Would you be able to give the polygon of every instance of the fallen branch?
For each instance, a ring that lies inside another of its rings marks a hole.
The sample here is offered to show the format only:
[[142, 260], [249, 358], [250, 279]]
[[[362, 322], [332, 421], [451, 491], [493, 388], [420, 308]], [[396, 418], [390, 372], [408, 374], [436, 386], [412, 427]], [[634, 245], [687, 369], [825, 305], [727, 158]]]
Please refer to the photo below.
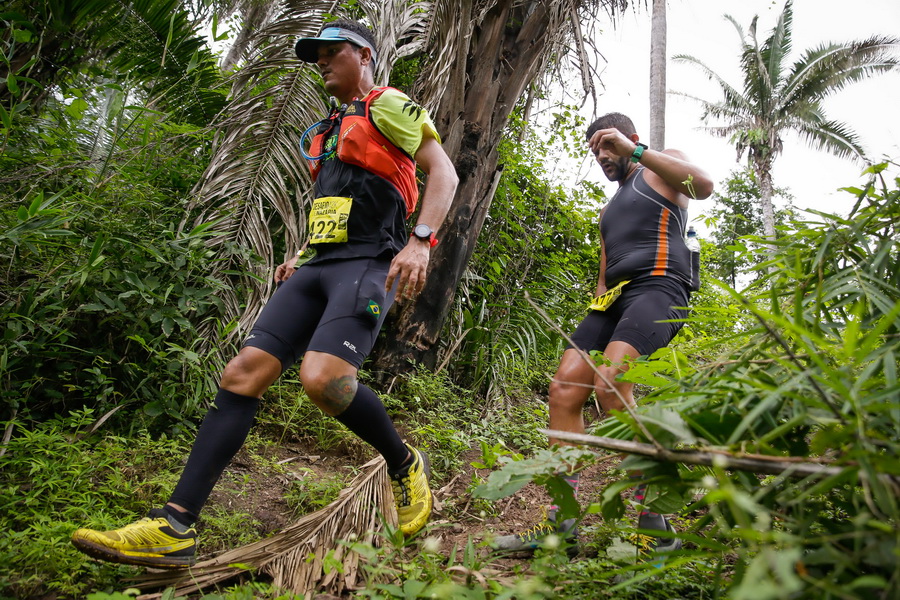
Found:
[[[285, 529], [265, 539], [234, 549], [185, 569], [145, 573], [133, 579], [141, 589], [174, 586], [177, 597], [200, 592], [252, 570], [271, 575], [273, 587], [305, 595], [316, 590], [337, 594], [359, 588], [361, 581], [359, 555], [338, 541], [352, 539], [372, 543], [383, 525], [382, 518], [395, 527], [397, 522], [396, 510], [385, 463], [379, 455], [364, 466], [359, 474], [333, 503], [303, 517]], [[163, 596], [161, 592], [140, 595], [137, 600], [157, 600]], [[341, 568], [326, 568], [325, 558], [340, 564]]]
[[[833, 476], [841, 474], [847, 467], [820, 462], [805, 461], [799, 463], [797, 457], [739, 456], [722, 451], [673, 450], [668, 448], [658, 448], [650, 444], [598, 436], [546, 429], [540, 429], [539, 432], [552, 438], [568, 442], [648, 457], [659, 461], [695, 465], [720, 467], [725, 469], [775, 475], [781, 475], [799, 478], [813, 476]], [[900, 497], [900, 477], [879, 473], [879, 479]], [[861, 469], [858, 473], [860, 479], [868, 479], [867, 473]]]

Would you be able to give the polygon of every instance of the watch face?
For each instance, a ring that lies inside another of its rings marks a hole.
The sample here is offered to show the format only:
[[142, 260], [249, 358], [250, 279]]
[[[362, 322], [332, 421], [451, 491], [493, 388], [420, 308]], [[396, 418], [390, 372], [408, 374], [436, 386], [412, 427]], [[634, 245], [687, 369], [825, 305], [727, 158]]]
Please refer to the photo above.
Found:
[[427, 225], [423, 224], [419, 224], [414, 228], [413, 233], [416, 237], [423, 239], [429, 239], [433, 233], [431, 228]]

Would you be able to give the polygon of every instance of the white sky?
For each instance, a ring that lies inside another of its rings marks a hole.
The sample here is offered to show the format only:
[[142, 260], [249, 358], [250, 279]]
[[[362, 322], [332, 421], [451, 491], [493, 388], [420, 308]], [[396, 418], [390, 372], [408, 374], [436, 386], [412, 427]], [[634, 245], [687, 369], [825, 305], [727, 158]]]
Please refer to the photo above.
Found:
[[[723, 15], [732, 15], [747, 33], [753, 16], [758, 15], [757, 39], [761, 44], [768, 36], [785, 3], [780, 0], [668, 0], [667, 90], [688, 93], [711, 101], [721, 98], [720, 87], [706, 79], [695, 66], [670, 60], [675, 54], [695, 55], [737, 89], [743, 89], [739, 68], [740, 37], [734, 27]], [[650, 9], [627, 13], [616, 25], [602, 32], [594, 41], [606, 59], [597, 111], [601, 114], [614, 111], [627, 113], [647, 139], [649, 108], [648, 97], [649, 77]], [[788, 65], [803, 51], [825, 42], [840, 42], [865, 38], [875, 34], [900, 35], [900, 0], [794, 0], [792, 53]], [[796, 135], [788, 133], [783, 153], [776, 159], [773, 173], [775, 186], [790, 188], [796, 209], [812, 208], [846, 215], [853, 203], [853, 195], [836, 190], [841, 187], [858, 185], [865, 181], [860, 175], [864, 165], [843, 160], [807, 147]], [[869, 156], [880, 159], [886, 157], [900, 162], [900, 72], [892, 72], [855, 84], [823, 101], [827, 117], [848, 123], [860, 137]], [[701, 126], [699, 105], [689, 99], [669, 94], [667, 101], [666, 146], [683, 151], [711, 174], [717, 185], [727, 178], [730, 172], [742, 166], [729, 142], [696, 129]], [[617, 184], [609, 183], [587, 157], [574, 173], [559, 174], [573, 183], [580, 176], [602, 184], [610, 196]], [[696, 219], [711, 202], [693, 201], [690, 216]], [[585, 114], [588, 120], [597, 115]], [[888, 171], [896, 176], [897, 168]]]

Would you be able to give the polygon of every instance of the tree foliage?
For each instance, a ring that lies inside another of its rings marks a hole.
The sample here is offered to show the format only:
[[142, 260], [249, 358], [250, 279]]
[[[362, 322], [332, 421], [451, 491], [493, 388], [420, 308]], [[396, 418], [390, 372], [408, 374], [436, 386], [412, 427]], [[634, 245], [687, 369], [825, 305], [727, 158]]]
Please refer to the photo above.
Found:
[[0, 114], [7, 128], [18, 115], [37, 115], [46, 101], [57, 92], [68, 98], [81, 98], [81, 85], [88, 80], [113, 82], [140, 95], [149, 108], [177, 114], [178, 119], [197, 125], [205, 125], [222, 106], [222, 96], [213, 90], [220, 80], [220, 74], [205, 40], [197, 31], [198, 27], [179, 0], [137, 0], [127, 3], [92, 0], [36, 1], [32, 2], [13, 1], [5, 10], [0, 21], [4, 27], [0, 39], [4, 51], [0, 54], [4, 80], [0, 84]]
[[207, 274], [215, 258], [202, 243], [209, 234], [208, 225], [185, 233], [178, 230], [190, 189], [199, 175], [198, 160], [209, 152], [209, 135], [201, 128], [222, 105], [221, 79], [212, 56], [188, 15], [174, 2], [140, 2], [132, 5], [64, 2], [60, 4], [37, 3], [30, 11], [6, 15], [5, 60], [10, 70], [3, 90], [2, 151], [0, 157], [0, 253], [7, 267], [0, 290], [0, 316], [5, 324], [0, 392], [11, 417], [36, 418], [88, 406], [106, 413], [132, 403], [146, 417], [164, 416], [163, 426], [176, 426], [191, 413], [212, 383], [196, 347], [197, 325], [218, 316], [221, 308], [213, 293], [224, 285]]
[[[756, 455], [826, 461], [841, 468], [838, 476], [792, 479], [789, 474], [764, 479], [721, 469], [688, 468], [629, 457], [622, 467], [641, 468], [659, 486], [650, 499], [662, 513], [687, 504], [689, 509], [707, 509], [688, 539], [696, 543], [705, 557], [721, 560], [731, 551], [738, 555], [729, 597], [760, 599], [790, 597], [892, 598], [900, 589], [895, 525], [900, 515], [900, 446], [896, 435], [900, 422], [900, 301], [895, 274], [900, 271], [900, 239], [898, 235], [900, 179], [889, 184], [876, 176], [886, 165], [871, 168], [872, 180], [865, 189], [855, 190], [862, 202], [849, 218], [819, 212], [820, 221], [794, 221], [795, 233], [778, 240], [775, 270], [757, 265], [762, 277], [756, 293], [730, 291], [735, 305], [695, 309], [691, 322], [751, 320], [729, 352], [693, 369], [663, 352], [659, 364], [630, 370], [627, 377], [641, 381], [657, 370], [656, 384], [671, 376], [673, 382], [645, 398], [640, 415], [648, 429], [644, 430], [626, 413], [616, 419], [629, 427], [617, 430], [614, 421], [601, 426], [618, 437], [650, 438], [670, 448], [684, 444]], [[619, 498], [608, 495], [610, 515], [622, 510]], [[727, 548], [697, 535], [709, 526], [709, 537], [728, 542]]]
[[755, 172], [761, 192], [764, 234], [769, 239], [775, 239], [775, 222], [772, 204], [772, 164], [782, 150], [784, 134], [789, 131], [799, 134], [812, 147], [846, 158], [863, 158], [865, 153], [852, 129], [845, 123], [827, 118], [821, 104], [823, 99], [851, 84], [876, 74], [896, 69], [900, 61], [897, 53], [900, 38], [889, 36], [875, 36], [862, 40], [840, 43], [831, 42], [806, 50], [791, 66], [786, 63], [792, 48], [793, 19], [792, 0], [787, 0], [775, 26], [761, 46], [757, 39], [757, 16], [753, 19], [747, 34], [732, 16], [726, 17], [735, 27], [741, 39], [740, 63], [743, 80], [742, 90], [734, 87], [697, 57], [679, 54], [675, 59], [695, 65], [722, 89], [722, 100], [711, 101], [684, 94], [700, 103], [704, 110], [703, 120], [715, 122], [706, 129], [714, 135], [728, 138], [735, 146], [739, 159], [746, 151], [749, 163]]
[[[548, 322], [560, 324], [563, 331], [569, 333], [584, 313], [596, 281], [599, 262], [599, 231], [597, 224], [600, 197], [591, 194], [575, 195], [550, 181], [547, 165], [549, 151], [544, 141], [516, 113], [499, 148], [502, 175], [481, 236], [465, 273], [450, 316], [442, 334], [441, 364], [450, 362], [454, 379], [492, 397], [496, 391], [523, 383], [541, 388], [546, 385], [548, 363], [556, 361], [563, 346], [562, 336]], [[545, 313], [542, 317], [535, 309], [535, 304]]]
[[[751, 274], [751, 267], [766, 258], [764, 252], [751, 240], [764, 230], [760, 200], [761, 194], [755, 173], [749, 167], [732, 173], [713, 195], [714, 207], [705, 214], [713, 224], [710, 236], [711, 246], [709, 250], [716, 255], [704, 263], [714, 276], [734, 287], [744, 287], [749, 281], [738, 281], [739, 276], [746, 280]], [[785, 205], [775, 213], [778, 223], [787, 223], [794, 212], [790, 202], [792, 197], [786, 189], [776, 188], [773, 195], [784, 199]], [[780, 236], [791, 234], [783, 227], [776, 233]]]

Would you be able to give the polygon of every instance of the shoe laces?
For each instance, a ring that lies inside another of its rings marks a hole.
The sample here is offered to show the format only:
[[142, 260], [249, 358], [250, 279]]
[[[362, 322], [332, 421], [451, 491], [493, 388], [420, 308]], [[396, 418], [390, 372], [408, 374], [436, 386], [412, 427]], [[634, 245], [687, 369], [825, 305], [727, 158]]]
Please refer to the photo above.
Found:
[[409, 505], [410, 491], [411, 483], [409, 474], [409, 470], [405, 471], [407, 472], [394, 475], [392, 475], [392, 486], [398, 505], [403, 506]]
[[548, 535], [557, 533], [557, 529], [554, 522], [553, 522], [548, 519], [544, 519], [516, 536], [518, 538], [523, 542], [530, 542], [547, 536]]
[[[147, 517], [143, 517], [137, 521], [129, 524], [123, 527], [108, 533], [113, 535], [128, 543], [137, 544], [143, 543], [147, 539], [148, 533], [148, 526], [152, 526], [157, 519]], [[159, 531], [158, 527], [152, 531]]]
[[123, 533], [130, 532], [134, 530], [142, 530], [148, 525], [158, 520], [153, 518], [147, 517], [143, 517], [137, 521], [126, 525], [116, 531]]

